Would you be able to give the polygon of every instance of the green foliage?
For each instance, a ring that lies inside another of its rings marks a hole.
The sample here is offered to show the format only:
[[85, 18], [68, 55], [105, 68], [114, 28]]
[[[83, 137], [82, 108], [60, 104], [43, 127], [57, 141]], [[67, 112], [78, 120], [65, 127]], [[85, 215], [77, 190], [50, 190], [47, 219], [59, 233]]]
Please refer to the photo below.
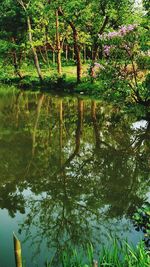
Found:
[[143, 4], [148, 16], [149, 16], [150, 12], [150, 4], [149, 0], [143, 0]]
[[144, 82], [143, 81], [143, 86], [146, 88], [150, 95], [150, 73], [148, 74], [147, 75]]
[[149, 56], [145, 54], [141, 55], [138, 56], [136, 61], [139, 68], [139, 69], [144, 70], [150, 70], [150, 56]]
[[139, 209], [137, 211], [133, 216], [133, 221], [135, 225], [137, 231], [141, 230], [144, 234], [144, 240], [147, 248], [150, 249], [150, 204], [148, 203], [147, 203], [144, 205]]
[[[149, 29], [147, 25], [149, 8], [148, 1], [143, 1], [143, 10], [140, 6], [136, 5], [136, 10], [134, 1], [128, 0], [115, 1], [109, 0], [87, 0], [89, 1], [63, 0], [40, 1], [34, 0], [29, 1], [11, 0], [2, 0], [0, 8], [0, 57], [4, 61], [4, 65], [12, 65], [14, 71], [9, 72], [8, 78], [5, 70], [0, 70], [1, 81], [8, 82], [18, 82], [24, 88], [40, 86], [35, 76], [40, 75], [33, 70], [28, 73], [28, 69], [25, 65], [29, 67], [34, 58], [34, 63], [38, 60], [40, 70], [45, 80], [43, 83], [51, 89], [55, 86], [64, 89], [65, 86], [70, 88], [70, 81], [66, 82], [68, 75], [66, 66], [72, 66], [72, 77], [69, 73], [69, 79], [73, 81], [76, 74], [74, 67], [78, 62], [75, 51], [77, 45], [81, 61], [94, 64], [96, 60], [105, 66], [105, 70], [101, 69], [99, 75], [96, 76], [97, 84], [90, 73], [89, 78], [83, 67], [83, 80], [84, 85], [79, 85], [77, 91], [83, 88], [84, 92], [103, 95], [104, 99], [119, 101], [119, 99], [126, 102], [131, 101], [139, 102], [145, 105], [149, 105], [148, 76], [148, 71], [150, 67], [149, 46]], [[138, 27], [122, 38], [116, 38], [109, 40], [99, 40], [98, 35], [118, 30], [121, 25], [128, 25], [137, 23]], [[59, 17], [58, 18], [59, 23], [58, 28], [62, 66], [66, 77], [60, 77], [55, 74], [56, 73], [58, 50], [56, 36], [56, 10], [58, 10]], [[111, 46], [111, 55], [105, 55], [103, 49], [105, 45]], [[125, 67], [132, 64], [132, 71], [128, 71]], [[31, 29], [28, 28], [27, 18], [30, 18]], [[30, 33], [32, 36], [32, 41], [28, 41]], [[133, 69], [134, 63], [137, 68], [135, 73]], [[74, 34], [76, 31], [76, 46], [75, 45]], [[88, 84], [90, 79], [93, 83], [93, 85]], [[19, 79], [13, 77], [18, 75]]]

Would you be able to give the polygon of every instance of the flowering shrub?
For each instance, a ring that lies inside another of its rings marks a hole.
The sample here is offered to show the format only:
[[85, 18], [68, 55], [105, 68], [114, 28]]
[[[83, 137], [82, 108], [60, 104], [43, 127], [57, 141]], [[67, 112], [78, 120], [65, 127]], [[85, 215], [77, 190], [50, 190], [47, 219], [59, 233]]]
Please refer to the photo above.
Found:
[[[131, 98], [135, 100], [133, 101], [139, 102], [145, 105], [150, 104], [150, 98], [148, 88], [145, 84], [148, 69], [150, 68], [150, 61], [149, 57], [150, 53], [143, 41], [146, 35], [142, 35], [144, 30], [139, 28], [137, 24], [130, 25], [121, 26], [117, 31], [113, 31], [108, 33], [104, 33], [99, 36], [100, 41], [103, 46], [103, 54], [106, 60], [105, 68], [101, 68], [99, 72], [96, 75], [103, 83], [106, 93], [107, 89], [110, 92], [109, 88], [111, 88], [111, 92], [118, 95], [118, 91], [124, 98]], [[146, 71], [143, 74], [142, 70]]]
[[97, 69], [104, 70], [105, 68], [103, 65], [96, 62], [95, 64], [94, 62], [94, 66], [95, 70]]
[[105, 70], [105, 68], [102, 64], [95, 62], [96, 63], [92, 63], [89, 67], [88, 72], [91, 78], [92, 83], [94, 80], [95, 79], [97, 78], [100, 71], [101, 70]]
[[116, 47], [115, 46], [109, 45], [105, 45], [103, 50], [104, 54], [106, 57], [109, 56], [112, 49]]

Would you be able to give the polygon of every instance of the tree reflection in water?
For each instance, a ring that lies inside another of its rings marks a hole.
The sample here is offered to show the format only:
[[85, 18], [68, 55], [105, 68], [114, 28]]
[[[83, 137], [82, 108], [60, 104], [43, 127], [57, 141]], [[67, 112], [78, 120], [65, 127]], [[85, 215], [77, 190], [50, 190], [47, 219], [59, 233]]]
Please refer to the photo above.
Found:
[[[0, 207], [8, 210], [11, 216], [15, 216], [16, 210], [22, 213], [26, 212], [26, 218], [20, 227], [20, 233], [26, 231], [26, 237], [36, 245], [39, 250], [44, 239], [48, 247], [56, 249], [56, 253], [65, 248], [69, 248], [73, 245], [85, 245], [91, 241], [98, 245], [106, 240], [107, 235], [120, 235], [130, 230], [131, 226], [129, 220], [136, 208], [141, 206], [145, 200], [149, 182], [149, 151], [150, 124], [148, 121], [145, 128], [134, 129], [133, 122], [137, 121], [136, 113], [131, 115], [124, 113], [116, 106], [107, 105], [99, 101], [65, 97], [61, 98], [42, 94], [32, 94], [23, 92], [14, 98], [11, 112], [5, 105], [2, 109], [2, 127], [0, 143], [1, 154], [0, 167], [1, 174], [0, 187]], [[24, 193], [28, 189], [33, 193], [27, 198]]]

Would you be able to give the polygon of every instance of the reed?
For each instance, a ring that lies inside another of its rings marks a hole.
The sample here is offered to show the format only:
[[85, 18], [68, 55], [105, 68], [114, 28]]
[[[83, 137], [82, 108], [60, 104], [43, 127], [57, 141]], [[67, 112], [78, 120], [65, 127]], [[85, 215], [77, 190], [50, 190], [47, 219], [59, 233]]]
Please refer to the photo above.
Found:
[[22, 257], [21, 244], [17, 237], [16, 236], [14, 232], [13, 234], [14, 248], [15, 257], [16, 267], [22, 267]]

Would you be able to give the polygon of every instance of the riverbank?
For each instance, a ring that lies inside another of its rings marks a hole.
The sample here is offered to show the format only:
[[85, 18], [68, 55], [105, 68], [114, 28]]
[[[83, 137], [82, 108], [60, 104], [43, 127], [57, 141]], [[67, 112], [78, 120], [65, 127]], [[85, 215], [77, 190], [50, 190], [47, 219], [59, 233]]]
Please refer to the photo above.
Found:
[[82, 72], [83, 72], [83, 76], [82, 80], [80, 84], [77, 84], [76, 77], [76, 68], [75, 64], [71, 64], [63, 66], [63, 70], [62, 75], [58, 75], [57, 71], [57, 67], [54, 65], [50, 65], [52, 66], [45, 68], [47, 67], [43, 66], [42, 71], [44, 75], [42, 83], [37, 76], [36, 72], [33, 66], [29, 65], [27, 65], [23, 66], [22, 70], [22, 74], [23, 78], [21, 79], [14, 74], [14, 70], [11, 66], [7, 66], [7, 68], [1, 65], [0, 68], [0, 82], [3, 84], [15, 85], [23, 89], [42, 90], [48, 91], [53, 90], [72, 93], [77, 92], [84, 91], [84, 93], [88, 93], [89, 94], [93, 93], [93, 89], [98, 90], [100, 84], [99, 82], [91, 83], [90, 78], [89, 76], [88, 78], [88, 72], [89, 64], [91, 63], [84, 64]]
[[92, 96], [98, 99], [101, 99], [108, 102], [119, 103], [122, 105], [127, 104], [132, 104], [137, 103], [147, 107], [150, 105], [149, 100], [145, 102], [139, 98], [136, 102], [136, 98], [129, 92], [128, 86], [125, 90], [104, 86], [104, 81], [100, 79], [96, 79], [94, 80], [90, 78], [89, 72], [90, 62], [85, 63], [82, 68], [83, 76], [81, 82], [77, 84], [76, 77], [76, 67], [74, 63], [69, 63], [64, 65], [62, 75], [58, 75], [57, 70], [57, 65], [52, 65], [47, 68], [44, 64], [42, 70], [44, 74], [42, 83], [37, 76], [35, 68], [31, 65], [24, 64], [21, 71], [22, 75], [22, 79], [18, 77], [14, 74], [14, 70], [12, 66], [3, 66], [1, 63], [0, 70], [0, 83], [10, 86], [15, 86], [21, 89], [25, 90], [29, 90], [51, 92], [53, 91], [57, 93], [67, 93], [71, 95], [78, 94], [88, 96]]

